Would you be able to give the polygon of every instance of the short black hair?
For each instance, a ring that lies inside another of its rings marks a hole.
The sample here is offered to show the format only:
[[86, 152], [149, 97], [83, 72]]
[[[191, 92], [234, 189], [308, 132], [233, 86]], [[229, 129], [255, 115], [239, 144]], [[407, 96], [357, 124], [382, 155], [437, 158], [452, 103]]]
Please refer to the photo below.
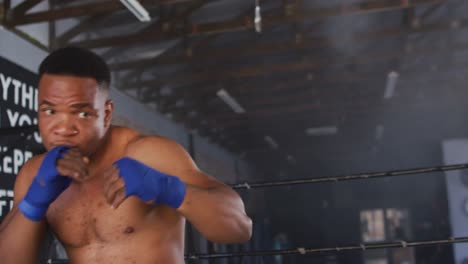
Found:
[[100, 56], [89, 50], [78, 47], [70, 46], [58, 49], [49, 54], [42, 62], [39, 67], [39, 79], [44, 74], [69, 75], [79, 77], [92, 78], [96, 80], [102, 90], [108, 91], [109, 89], [111, 79], [109, 67], [106, 63]]

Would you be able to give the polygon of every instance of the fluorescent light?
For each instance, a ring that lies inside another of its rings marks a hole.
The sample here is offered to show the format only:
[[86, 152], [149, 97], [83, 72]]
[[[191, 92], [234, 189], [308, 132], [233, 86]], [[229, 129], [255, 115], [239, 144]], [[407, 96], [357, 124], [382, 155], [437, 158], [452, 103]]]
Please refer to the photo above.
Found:
[[259, 3], [259, 1], [257, 0], [256, 6], [255, 9], [255, 20], [254, 18], [255, 29], [257, 33], [261, 33], [262, 29], [262, 24], [261, 11]]
[[307, 135], [312, 136], [318, 136], [329, 135], [333, 135], [337, 133], [338, 132], [338, 128], [335, 126], [330, 126], [326, 127], [323, 127], [307, 128], [305, 132], [306, 132]]
[[245, 109], [225, 90], [223, 89], [219, 89], [221, 90], [217, 91], [217, 96], [221, 98], [227, 105], [229, 105], [234, 112], [239, 114], [244, 113], [245, 113]]
[[120, 2], [126, 6], [126, 8], [130, 10], [138, 19], [139, 20], [143, 22], [147, 22], [151, 20], [151, 18], [149, 15], [148, 11], [136, 0], [120, 0]]
[[394, 96], [397, 82], [400, 74], [395, 71], [392, 71], [388, 73], [386, 86], [384, 95], [384, 99], [390, 99]]
[[460, 28], [460, 24], [461, 24], [459, 20], [452, 20], [450, 24], [451, 28], [456, 29]]
[[376, 140], [381, 140], [383, 138], [384, 130], [384, 126], [382, 125], [377, 125], [376, 130], [376, 134], [375, 136]]
[[136, 54], [133, 54], [132, 57], [135, 58], [135, 57], [144, 59], [147, 58], [154, 58], [158, 56], [166, 51], [166, 49], [155, 49], [157, 50], [152, 50], [140, 52]]
[[288, 154], [286, 156], [286, 160], [292, 164], [296, 163], [296, 161], [294, 157], [292, 155]]
[[264, 139], [270, 146], [271, 148], [276, 149], [280, 146], [278, 144], [272, 137], [268, 136], [265, 136]]
[[178, 99], [175, 104], [175, 106], [179, 108], [184, 106], [185, 104], [185, 103], [184, 99]]

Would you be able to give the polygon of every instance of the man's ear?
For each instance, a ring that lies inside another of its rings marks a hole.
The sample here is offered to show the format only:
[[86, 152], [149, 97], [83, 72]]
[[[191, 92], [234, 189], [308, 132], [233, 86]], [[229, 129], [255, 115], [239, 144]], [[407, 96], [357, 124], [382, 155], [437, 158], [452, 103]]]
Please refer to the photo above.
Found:
[[110, 126], [112, 118], [112, 114], [114, 109], [114, 105], [112, 100], [108, 99], [105, 103], [105, 112], [104, 121], [104, 125], [107, 129]]

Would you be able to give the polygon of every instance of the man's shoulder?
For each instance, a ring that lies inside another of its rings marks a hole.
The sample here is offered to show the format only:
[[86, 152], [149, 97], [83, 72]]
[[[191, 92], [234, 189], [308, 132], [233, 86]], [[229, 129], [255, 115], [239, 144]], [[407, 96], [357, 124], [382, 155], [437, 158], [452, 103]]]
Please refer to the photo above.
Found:
[[177, 142], [170, 138], [155, 134], [143, 134], [136, 130], [132, 128], [124, 126], [113, 125], [112, 128], [112, 133], [117, 136], [120, 137], [124, 137], [128, 139], [128, 143], [139, 143], [143, 142], [160, 143], [162, 144], [167, 143], [177, 143]]
[[139, 160], [145, 162], [151, 163], [156, 162], [157, 164], [162, 163], [170, 163], [187, 157], [185, 149], [179, 144], [174, 140], [166, 137], [155, 135], [141, 135], [133, 139], [127, 146], [125, 155]]
[[134, 129], [133, 129], [129, 127], [114, 125], [112, 125], [111, 130], [111, 134], [121, 137], [134, 137], [140, 135], [140, 133]]
[[25, 182], [29, 184], [32, 180], [36, 174], [45, 156], [45, 153], [37, 155], [36, 155], [31, 158], [24, 163], [16, 178], [16, 181]]
[[111, 136], [112, 145], [115, 147], [115, 145], [122, 146], [125, 148], [127, 146], [136, 139], [142, 136], [139, 132], [131, 128], [122, 126], [112, 126], [112, 128], [110, 132]]
[[158, 135], [144, 135], [140, 134], [129, 141], [128, 146], [130, 148], [134, 147], [141, 148], [161, 149], [172, 148], [178, 145], [179, 145], [176, 141], [166, 137]]
[[112, 131], [113, 137], [120, 140], [116, 140], [122, 143], [127, 152], [145, 152], [149, 150], [153, 153], [156, 152], [167, 152], [165, 151], [181, 148], [181, 147], [175, 140], [159, 135], [151, 135], [143, 134], [131, 128], [122, 126], [113, 126]]
[[41, 153], [43, 154], [39, 154], [32, 157], [30, 159], [26, 161], [21, 170], [22, 171], [31, 171], [36, 172], [39, 168], [44, 158], [46, 153]]

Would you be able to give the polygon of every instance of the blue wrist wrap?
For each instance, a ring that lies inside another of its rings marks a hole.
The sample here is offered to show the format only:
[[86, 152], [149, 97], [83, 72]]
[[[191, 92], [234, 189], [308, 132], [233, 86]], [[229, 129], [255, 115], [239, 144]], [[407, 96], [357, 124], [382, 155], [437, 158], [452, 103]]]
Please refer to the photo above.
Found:
[[152, 168], [136, 160], [126, 157], [124, 157], [115, 163], [119, 170], [119, 174], [123, 179], [125, 183], [126, 197], [133, 195], [135, 195], [145, 202], [150, 201], [155, 199], [155, 204], [161, 203], [177, 209], [182, 203], [185, 197], [186, 191], [186, 185], [178, 177], [167, 175]]
[[19, 203], [18, 207], [25, 217], [33, 221], [41, 221], [45, 215], [50, 204], [69, 186], [71, 179], [67, 177], [60, 176], [56, 168], [56, 161], [64, 156], [62, 155], [70, 148], [66, 147], [56, 147], [47, 153], [23, 200]]

